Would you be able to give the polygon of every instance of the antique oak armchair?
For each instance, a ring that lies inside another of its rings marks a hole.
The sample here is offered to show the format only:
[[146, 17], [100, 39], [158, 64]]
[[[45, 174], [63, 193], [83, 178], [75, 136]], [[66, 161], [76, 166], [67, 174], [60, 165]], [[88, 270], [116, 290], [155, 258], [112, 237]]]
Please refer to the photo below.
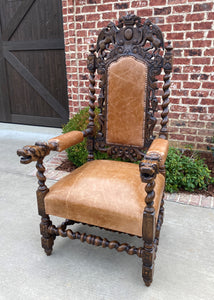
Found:
[[[143, 262], [142, 276], [147, 287], [151, 284], [153, 275], [155, 254], [159, 240], [160, 229], [163, 222], [164, 203], [165, 171], [164, 165], [168, 151], [167, 130], [170, 80], [170, 74], [172, 70], [172, 47], [169, 41], [165, 48], [162, 34], [159, 28], [148, 19], [142, 24], [140, 18], [134, 15], [128, 15], [119, 19], [117, 26], [112, 22], [100, 32], [95, 49], [92, 44], [88, 58], [87, 66], [90, 73], [89, 98], [89, 121], [87, 129], [83, 132], [73, 131], [51, 139], [46, 143], [37, 143], [33, 146], [26, 146], [17, 151], [22, 163], [26, 164], [36, 160], [37, 175], [39, 186], [37, 192], [38, 209], [41, 220], [40, 228], [42, 237], [41, 242], [46, 254], [50, 256], [56, 236], [67, 237], [98, 246], [113, 248], [120, 252], [125, 251], [131, 255], [136, 254]], [[87, 137], [88, 162], [60, 180], [48, 189], [45, 182], [43, 159], [51, 151], [61, 151], [83, 141]], [[140, 249], [125, 243], [121, 244], [116, 241], [110, 241], [101, 237], [73, 231], [65, 228], [75, 223], [82, 223], [141, 237], [144, 243]], [[158, 108], [156, 93], [158, 89], [157, 78], [163, 68], [165, 73], [163, 86], [161, 122], [159, 137], [155, 139], [153, 131], [157, 121], [155, 115]], [[95, 74], [96, 70], [100, 76], [100, 90], [98, 99], [100, 131], [95, 134], [94, 114], [95, 104]], [[105, 152], [111, 157], [121, 159], [121, 161], [105, 160], [94, 160], [94, 150]], [[67, 219], [58, 227], [52, 225], [49, 215], [53, 215]]]

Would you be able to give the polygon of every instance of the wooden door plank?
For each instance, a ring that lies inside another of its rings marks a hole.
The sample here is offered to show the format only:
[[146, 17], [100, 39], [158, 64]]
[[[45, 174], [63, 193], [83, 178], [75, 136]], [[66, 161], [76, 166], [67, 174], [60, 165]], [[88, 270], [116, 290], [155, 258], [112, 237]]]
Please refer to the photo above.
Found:
[[17, 10], [14, 16], [13, 17], [5, 30], [2, 35], [2, 39], [6, 41], [9, 40], [10, 40], [11, 37], [16, 30], [19, 25], [22, 21], [25, 16], [28, 12], [36, 0], [27, 0], [23, 2]]
[[63, 120], [59, 118], [49, 117], [34, 116], [26, 115], [12, 114], [11, 117], [11, 121], [14, 123], [25, 124], [41, 126], [60, 127], [62, 126], [62, 124], [67, 122], [67, 120]]
[[12, 67], [27, 81], [31, 86], [48, 104], [61, 116], [63, 120], [68, 119], [68, 113], [64, 107], [55, 99], [45, 87], [41, 84], [39, 80], [37, 80], [29, 70], [9, 51], [5, 51], [5, 57]]
[[44, 50], [64, 50], [64, 43], [63, 39], [57, 39], [49, 40], [41, 39], [41, 40], [21, 41], [3, 41], [3, 46], [5, 50], [9, 50], [10, 51], [12, 50], [17, 51]]
[[5, 60], [3, 55], [2, 38], [2, 34], [1, 21], [0, 24], [0, 121], [5, 122], [10, 122], [11, 120], [10, 109], [10, 105], [8, 87], [7, 76], [6, 71]]
[[6, 122], [10, 122], [11, 121], [10, 114], [10, 105], [7, 80], [6, 74], [5, 61], [5, 60], [0, 58], [0, 98], [0, 121]]

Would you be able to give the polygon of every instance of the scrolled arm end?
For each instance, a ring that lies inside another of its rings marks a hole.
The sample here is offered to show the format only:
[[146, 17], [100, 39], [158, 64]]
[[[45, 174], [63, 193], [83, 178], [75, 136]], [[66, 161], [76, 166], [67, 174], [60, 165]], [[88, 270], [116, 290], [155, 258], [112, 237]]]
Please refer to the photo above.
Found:
[[49, 154], [51, 149], [50, 148], [46, 143], [36, 143], [34, 146], [30, 145], [25, 146], [21, 149], [18, 149], [17, 151], [17, 155], [20, 156], [21, 156], [20, 161], [20, 163], [25, 164], [31, 163], [33, 161], [38, 161], [39, 159], [43, 159], [45, 156]]

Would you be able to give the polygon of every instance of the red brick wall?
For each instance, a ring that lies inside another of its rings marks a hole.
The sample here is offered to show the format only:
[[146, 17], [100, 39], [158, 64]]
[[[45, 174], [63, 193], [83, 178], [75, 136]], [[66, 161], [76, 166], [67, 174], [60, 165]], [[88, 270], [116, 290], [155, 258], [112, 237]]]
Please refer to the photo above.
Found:
[[198, 149], [205, 150], [211, 139], [214, 134], [214, 15], [214, 5], [213, 0], [157, 0], [127, 1], [121, 0], [117, 1], [107, 0], [62, 0], [63, 8], [66, 59], [70, 116], [82, 107], [88, 104], [87, 93], [88, 95], [88, 72], [86, 68], [86, 59], [90, 43], [95, 43], [98, 32], [111, 21], [117, 21], [120, 16], [126, 13], [133, 13], [143, 18], [149, 18], [160, 27], [164, 34], [165, 40], [172, 40], [174, 49], [174, 67], [172, 79], [171, 92], [170, 118], [169, 127], [170, 132], [169, 139], [174, 146], [183, 146], [187, 144], [191, 144]]

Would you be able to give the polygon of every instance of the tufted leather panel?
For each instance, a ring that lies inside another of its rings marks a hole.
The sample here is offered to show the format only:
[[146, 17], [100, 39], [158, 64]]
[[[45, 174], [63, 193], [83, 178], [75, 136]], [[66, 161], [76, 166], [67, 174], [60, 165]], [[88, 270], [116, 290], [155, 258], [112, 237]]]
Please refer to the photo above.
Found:
[[131, 56], [123, 57], [112, 63], [108, 69], [107, 105], [108, 103], [107, 112], [107, 126], [106, 139], [107, 143], [120, 144], [139, 146], [143, 146], [144, 134], [144, 112], [147, 81], [147, 68], [146, 64], [139, 60], [137, 60]]
[[[88, 162], [65, 177], [53, 185], [45, 198], [45, 208], [47, 214], [54, 215], [65, 218], [102, 227], [140, 236], [142, 236], [142, 226], [143, 212], [145, 205], [145, 199], [146, 195], [145, 188], [145, 183], [141, 182], [139, 169], [138, 165], [131, 163], [103, 160], [97, 160]], [[156, 180], [154, 205], [156, 220], [158, 215], [161, 199], [163, 194], [165, 179], [161, 174], [158, 174]]]

